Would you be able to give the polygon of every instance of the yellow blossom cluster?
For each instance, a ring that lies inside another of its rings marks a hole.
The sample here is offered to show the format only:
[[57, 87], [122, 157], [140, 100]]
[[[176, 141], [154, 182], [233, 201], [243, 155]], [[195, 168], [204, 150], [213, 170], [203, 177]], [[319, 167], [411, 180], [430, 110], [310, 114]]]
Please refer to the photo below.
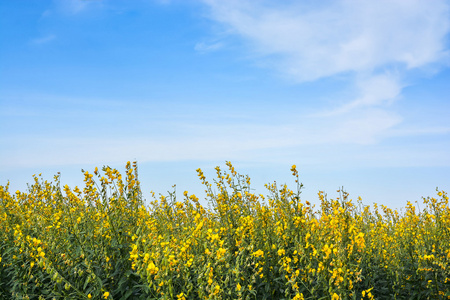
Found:
[[253, 194], [249, 177], [238, 174], [230, 162], [226, 162], [227, 171], [216, 168], [216, 177], [210, 183], [201, 169], [196, 172], [206, 191], [206, 199], [202, 201], [185, 191], [179, 200], [175, 192], [153, 198], [147, 203], [142, 197], [136, 164], [127, 162], [124, 178], [117, 170], [105, 167], [92, 173], [83, 170], [85, 185], [83, 189], [60, 186], [59, 175], [55, 176], [55, 183], [44, 181], [37, 176], [27, 192], [10, 193], [8, 185], [0, 187], [0, 299], [7, 299], [301, 299], [450, 299], [450, 210], [447, 193], [437, 190], [437, 198], [424, 198], [420, 209], [409, 202], [402, 213], [382, 205], [365, 206], [359, 197], [355, 203], [344, 190], [338, 190], [339, 198], [329, 200], [324, 192], [318, 192], [318, 207], [300, 198], [302, 186], [295, 164], [290, 170], [295, 179], [296, 191], [275, 183], [266, 184], [268, 195]]

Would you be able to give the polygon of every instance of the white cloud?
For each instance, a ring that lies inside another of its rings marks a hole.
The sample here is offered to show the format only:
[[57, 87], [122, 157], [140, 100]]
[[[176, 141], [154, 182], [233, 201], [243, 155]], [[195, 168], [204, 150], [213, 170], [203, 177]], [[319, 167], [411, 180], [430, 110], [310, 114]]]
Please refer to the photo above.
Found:
[[211, 17], [225, 25], [229, 30], [250, 42], [254, 51], [263, 55], [273, 55], [278, 57], [277, 65], [282, 71], [291, 74], [297, 81], [306, 81], [334, 75], [345, 72], [369, 72], [391, 64], [400, 64], [407, 68], [416, 68], [440, 60], [449, 54], [444, 51], [445, 36], [450, 27], [448, 2], [444, 1], [397, 0], [365, 1], [335, 1], [308, 6], [297, 2], [281, 5], [268, 5], [267, 1], [225, 0], [203, 0], [211, 9]]
[[377, 106], [384, 104], [389, 104], [396, 100], [400, 97], [403, 86], [397, 75], [387, 74], [372, 75], [364, 78], [355, 79], [355, 83], [358, 95], [355, 100], [353, 100], [343, 105], [336, 109], [319, 113], [315, 116], [326, 116], [337, 115], [351, 111], [358, 108]]
[[[179, 124], [164, 124], [179, 132], [168, 136], [160, 136], [156, 133], [130, 137], [124, 136], [111, 137], [70, 135], [60, 136], [19, 136], [0, 139], [0, 144], [15, 146], [0, 150], [1, 157], [8, 159], [0, 159], [0, 168], [5, 169], [30, 167], [57, 166], [83, 164], [113, 164], [136, 159], [141, 162], [172, 161], [187, 161], [191, 160], [206, 161], [232, 161], [289, 163], [300, 159], [306, 164], [321, 166], [329, 165], [367, 165], [388, 166], [394, 162], [393, 158], [399, 159], [398, 165], [411, 166], [425, 162], [430, 165], [449, 165], [450, 161], [446, 152], [435, 149], [434, 156], [422, 148], [409, 148], [410, 144], [388, 147], [377, 145], [377, 140], [388, 136], [414, 135], [418, 132], [403, 132], [391, 130], [403, 120], [397, 115], [380, 110], [373, 109], [369, 111], [361, 111], [360, 115], [344, 118], [340, 116], [315, 120], [305, 119], [300, 124], [288, 124], [268, 125], [239, 123], [234, 125], [218, 124], [194, 124], [188, 127], [185, 123]], [[449, 128], [441, 128], [437, 134], [449, 133]]]
[[[383, 131], [396, 125], [400, 120], [398, 116], [381, 111], [374, 110], [369, 112], [363, 112], [358, 116], [346, 119], [336, 116], [331, 118], [315, 119], [301, 118], [302, 122], [287, 122], [269, 125], [259, 122], [248, 123], [241, 119], [232, 122], [212, 123], [202, 120], [192, 123], [181, 120], [140, 124], [148, 128], [146, 132], [133, 136], [101, 137], [97, 134], [87, 135], [85, 127], [80, 127], [78, 131], [58, 132], [43, 135], [39, 134], [16, 135], [0, 139], [0, 143], [16, 146], [1, 151], [3, 157], [7, 157], [7, 160], [0, 160], [0, 166], [6, 168], [17, 166], [49, 166], [56, 165], [104, 162], [114, 163], [137, 158], [142, 162], [149, 161], [210, 160], [239, 160], [254, 161], [262, 158], [268, 159], [270, 153], [288, 149], [320, 146], [329, 149], [346, 145], [361, 145], [372, 144], [383, 135]], [[161, 127], [172, 133], [168, 135], [159, 134]], [[295, 155], [287, 156], [281, 159], [294, 159]], [[145, 121], [136, 116], [139, 123]], [[32, 150], [25, 145], [33, 144]], [[277, 161], [282, 158], [272, 158]]]
[[210, 9], [210, 17], [225, 26], [226, 31], [243, 39], [260, 64], [273, 68], [297, 82], [313, 81], [323, 78], [342, 75], [352, 80], [357, 96], [339, 108], [323, 114], [341, 114], [362, 107], [381, 106], [398, 99], [404, 86], [404, 77], [410, 69], [427, 68], [430, 64], [448, 62], [449, 52], [446, 48], [446, 36], [450, 30], [450, 10], [448, 1], [394, 0], [366, 1], [349, 0], [318, 2], [300, 2], [296, 1], [280, 2], [240, 0], [202, 0]]
[[48, 9], [44, 11], [41, 15], [41, 19], [51, 16], [52, 12], [50, 9]]
[[77, 14], [80, 13], [85, 10], [94, 5], [102, 5], [103, 0], [54, 0], [55, 3], [58, 9], [65, 13], [73, 14]]
[[330, 123], [331, 132], [324, 135], [328, 136], [333, 135], [335, 143], [340, 142], [345, 142], [351, 144], [371, 144], [376, 143], [377, 139], [381, 138], [395, 126], [399, 124], [402, 120], [402, 118], [396, 114], [377, 109], [371, 109], [367, 110], [362, 110], [355, 116], [354, 114], [346, 116], [346, 118], [339, 116]]
[[166, 5], [171, 4], [172, 0], [155, 0], [155, 2], [157, 2], [159, 4]]
[[31, 41], [32, 44], [38, 45], [45, 44], [55, 39], [57, 35], [51, 34], [47, 35], [42, 37], [36, 38]]
[[[399, 126], [404, 119], [399, 115], [384, 109], [361, 106], [342, 113], [310, 117], [300, 113], [300, 105], [294, 105], [291, 110], [277, 109], [245, 110], [244, 114], [231, 115], [235, 110], [235, 106], [225, 107], [218, 111], [216, 105], [192, 104], [185, 106], [168, 103], [153, 107], [146, 102], [110, 102], [97, 99], [84, 99], [49, 97], [30, 95], [22, 103], [15, 98], [2, 114], [5, 127], [9, 121], [27, 118], [33, 122], [34, 126], [21, 130], [16, 127], [17, 122], [4, 128], [15, 128], [0, 137], [0, 169], [7, 170], [17, 168], [96, 164], [113, 164], [136, 159], [141, 162], [160, 161], [230, 161], [289, 163], [301, 160], [305, 164], [317, 166], [357, 165], [386, 166], [392, 164], [401, 166], [430, 165], [450, 165], [450, 158], [444, 150], [448, 148], [414, 144], [418, 135], [441, 135], [446, 140], [450, 130], [444, 123], [430, 129], [420, 123], [409, 126]], [[392, 145], [380, 141], [386, 138], [409, 139], [409, 143]], [[133, 115], [133, 122], [110, 122], [107, 120], [121, 120], [124, 115]], [[109, 107], [103, 114], [97, 110], [101, 107]], [[436, 150], [423, 151], [425, 146]], [[54, 105], [63, 101], [66, 106]], [[163, 113], [170, 110], [170, 115]]]
[[221, 42], [214, 42], [210, 43], [204, 42], [199, 42], [198, 44], [197, 42], [194, 48], [197, 52], [203, 53], [215, 51], [223, 47], [223, 43]]

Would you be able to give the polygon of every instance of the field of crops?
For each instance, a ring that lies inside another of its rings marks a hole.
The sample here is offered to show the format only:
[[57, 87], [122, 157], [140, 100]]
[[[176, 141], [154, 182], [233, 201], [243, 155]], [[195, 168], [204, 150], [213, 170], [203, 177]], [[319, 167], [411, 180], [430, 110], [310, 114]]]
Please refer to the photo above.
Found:
[[324, 193], [319, 192], [320, 208], [300, 199], [301, 186], [296, 166], [291, 169], [297, 187], [292, 191], [286, 185], [267, 184], [267, 195], [256, 195], [250, 191], [250, 177], [237, 174], [232, 165], [227, 162], [227, 171], [217, 169], [217, 177], [209, 183], [199, 168], [198, 174], [207, 192], [207, 205], [201, 205], [198, 198], [185, 192], [181, 200], [174, 194], [156, 197], [146, 205], [140, 189], [136, 164], [127, 162], [124, 178], [117, 170], [104, 167], [102, 171], [86, 172], [84, 189], [61, 187], [57, 175], [52, 183], [37, 177], [27, 192], [10, 192], [7, 186], [0, 186], [0, 299], [378, 299], [450, 299], [450, 209], [446, 192], [437, 191], [437, 197], [423, 199], [423, 205], [407, 203], [402, 213], [383, 206], [364, 206], [360, 199], [353, 202], [343, 190], [338, 199], [328, 199]]

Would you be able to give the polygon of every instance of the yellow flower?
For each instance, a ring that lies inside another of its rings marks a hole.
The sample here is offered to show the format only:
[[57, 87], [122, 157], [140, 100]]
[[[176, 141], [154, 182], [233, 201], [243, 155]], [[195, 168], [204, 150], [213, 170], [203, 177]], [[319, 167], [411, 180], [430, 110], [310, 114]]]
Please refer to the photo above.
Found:
[[104, 299], [107, 299], [109, 297], [110, 293], [109, 292], [105, 292], [103, 295]]
[[339, 295], [338, 295], [335, 293], [333, 294], [331, 299], [334, 300], [339, 300], [340, 299]]
[[217, 251], [217, 259], [221, 259], [226, 252], [226, 249], [222, 248], [219, 248]]
[[152, 262], [154, 261], [150, 261], [150, 262], [147, 267], [147, 272], [149, 272], [151, 274], [156, 274], [159, 270], [159, 268], [155, 266], [156, 265]]
[[296, 296], [292, 299], [295, 300], [303, 300], [304, 298], [303, 294], [301, 292], [300, 294], [296, 294]]
[[89, 294], [86, 296], [90, 299], [93, 297], [91, 296], [93, 295]]
[[236, 290], [239, 291], [241, 290], [241, 285], [238, 283], [236, 287]]
[[362, 291], [362, 296], [365, 297], [366, 295], [367, 293], [367, 296], [370, 298], [368, 299], [373, 299], [373, 295], [371, 294], [371, 290], [374, 288], [370, 288], [370, 289]]
[[216, 285], [214, 289], [215, 289], [215, 292], [214, 293], [216, 294], [220, 292], [220, 286], [218, 285]]

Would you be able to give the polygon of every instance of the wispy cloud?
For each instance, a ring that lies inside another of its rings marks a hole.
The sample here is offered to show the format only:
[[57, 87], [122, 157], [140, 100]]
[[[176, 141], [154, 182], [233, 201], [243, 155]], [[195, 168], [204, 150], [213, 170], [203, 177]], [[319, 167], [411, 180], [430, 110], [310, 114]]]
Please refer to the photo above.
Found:
[[[16, 166], [44, 166], [98, 162], [113, 163], [136, 158], [140, 161], [225, 160], [257, 161], [270, 159], [274, 161], [294, 161], [300, 152], [313, 158], [318, 150], [329, 154], [342, 147], [365, 146], [374, 144], [401, 121], [400, 116], [379, 109], [361, 110], [355, 115], [350, 114], [311, 118], [292, 112], [283, 112], [283, 120], [269, 123], [266, 121], [274, 118], [273, 114], [278, 115], [279, 111], [249, 112], [245, 115], [230, 117], [226, 107], [218, 113], [216, 107], [190, 107], [198, 113], [193, 116], [185, 113], [185, 107], [170, 105], [172, 114], [163, 116], [168, 107], [149, 107], [146, 103], [127, 102], [126, 106], [109, 104], [109, 109], [105, 112], [111, 120], [119, 119], [124, 115], [133, 115], [133, 123], [119, 126], [107, 122], [97, 123], [92, 120], [103, 117], [99, 112], [92, 114], [91, 110], [98, 106], [104, 105], [104, 101], [91, 100], [88, 106], [85, 102], [73, 100], [71, 104], [66, 99], [64, 109], [73, 113], [63, 113], [57, 99], [42, 101], [37, 105], [33, 105], [33, 99], [31, 95], [26, 102], [15, 110], [6, 110], [3, 115], [3, 120], [15, 120], [22, 109], [38, 112], [36, 116], [20, 115], [32, 119], [36, 124], [33, 129], [2, 136], [0, 143], [16, 146], [0, 151], [2, 157], [9, 158], [0, 162], [0, 167], [9, 168]], [[106, 123], [109, 129], [100, 136], [95, 128], [102, 130]], [[222, 122], [211, 122], [210, 115]], [[157, 118], [148, 118], [149, 115], [162, 116]], [[60, 125], [49, 127], [47, 123]], [[32, 143], [33, 149], [25, 146]]]
[[172, 0], [153, 0], [156, 2], [160, 4], [166, 5], [171, 4]]
[[227, 1], [215, 0], [202, 0], [210, 9], [210, 18], [226, 26], [226, 31], [243, 38], [256, 59], [286, 75], [296, 82], [312, 81], [333, 76], [346, 76], [352, 81], [358, 97], [349, 100], [343, 106], [333, 111], [334, 115], [362, 107], [381, 106], [397, 99], [405, 85], [404, 79], [410, 70], [423, 68], [436, 63], [448, 62], [450, 52], [446, 48], [446, 37], [450, 30], [450, 10], [448, 1], [391, 0], [371, 1], [348, 1], [304, 2], [290, 1], [276, 4], [266, 1], [233, 0]]
[[[182, 127], [178, 124], [168, 122], [163, 125], [180, 132], [166, 137], [153, 134], [126, 137], [122, 136], [113, 137], [85, 136], [68, 134], [50, 137], [43, 135], [10, 137], [1, 139], [0, 144], [15, 146], [0, 151], [7, 159], [0, 160], [0, 168], [56, 166], [79, 164], [111, 164], [136, 159], [142, 162], [199, 160], [197, 161], [222, 161], [227, 160], [253, 162], [263, 161], [281, 163], [296, 161], [300, 156], [303, 163], [321, 166], [329, 164], [333, 166], [342, 165], [359, 165], [388, 166], [393, 164], [401, 166], [413, 166], [420, 164], [450, 166], [450, 161], [446, 151], [439, 149], [424, 151], [424, 146], [409, 148], [409, 145], [374, 145], [376, 139], [386, 135], [385, 131], [401, 121], [400, 117], [380, 111], [364, 115], [338, 123], [331, 132], [329, 126], [319, 126], [319, 122], [314, 123], [315, 127], [296, 124], [284, 124], [267, 126], [255, 124], [246, 126], [241, 123], [234, 126], [212, 125], [206, 129], [203, 124]], [[404, 137], [405, 132], [393, 132]], [[32, 149], [26, 146], [30, 144], [34, 145]], [[449, 130], [442, 127], [448, 134]], [[209, 131], [215, 131], [213, 136]], [[409, 132], [410, 135], [418, 132]]]
[[65, 13], [74, 14], [76, 14], [80, 13], [85, 10], [94, 5], [101, 5], [103, 1], [104, 0], [54, 0], [54, 2], [59, 10]]
[[199, 42], [195, 45], [194, 49], [199, 52], [201, 53], [205, 53], [214, 51], [218, 50], [223, 47], [224, 44], [221, 42], [214, 42], [210, 43], [204, 42]]
[[334, 1], [307, 5], [295, 2], [288, 2], [291, 4], [269, 5], [266, 1], [258, 2], [242, 0], [221, 1], [217, 0], [203, 0], [211, 9], [211, 17], [227, 26], [233, 32], [247, 39], [255, 51], [262, 54], [278, 56], [277, 65], [282, 71], [290, 74], [300, 81], [313, 80], [349, 71], [364, 72], [373, 71], [391, 64], [400, 64], [409, 69], [423, 66], [449, 56], [444, 48], [446, 35], [450, 27], [448, 2], [444, 1], [423, 2], [418, 0], [406, 1], [399, 0], [365, 1]]
[[[189, 103], [177, 105], [170, 103], [153, 104], [149, 101], [116, 101], [100, 99], [82, 99], [40, 95], [11, 98], [3, 97], [5, 109], [1, 111], [0, 126], [4, 126], [6, 134], [0, 136], [0, 169], [88, 164], [112, 164], [134, 159], [141, 162], [174, 161], [222, 161], [226, 160], [252, 162], [291, 163], [300, 160], [306, 164], [317, 166], [330, 165], [334, 167], [346, 165], [371, 166], [404, 166], [429, 165], [450, 166], [450, 158], [443, 147], [415, 144], [419, 135], [449, 135], [450, 127], [444, 125], [427, 128], [418, 123], [412, 126], [399, 126], [403, 120], [402, 116], [384, 109], [360, 106], [343, 113], [312, 117], [299, 113], [299, 105], [294, 105], [290, 111], [263, 108], [252, 110], [244, 108], [245, 114], [233, 114], [237, 110], [233, 105], [223, 106], [219, 111], [215, 105]], [[379, 142], [391, 138], [409, 139], [410, 143], [394, 144]], [[133, 122], [117, 123], [111, 120], [121, 120], [125, 116], [133, 116]], [[19, 125], [26, 119], [34, 124], [30, 127], [23, 128]], [[15, 128], [11, 132], [7, 128]], [[170, 110], [170, 114], [163, 113]]]
[[355, 79], [354, 82], [358, 96], [354, 99], [332, 110], [325, 110], [314, 115], [319, 116], [327, 116], [338, 115], [349, 112], [358, 108], [364, 108], [376, 106], [380, 106], [384, 104], [389, 104], [396, 100], [401, 96], [401, 92], [404, 85], [400, 81], [397, 75], [385, 73], [386, 74], [370, 75], [367, 77]]
[[31, 40], [31, 43], [35, 45], [40, 45], [48, 43], [56, 39], [56, 35], [52, 34], [50, 34], [45, 36], [37, 38]]

